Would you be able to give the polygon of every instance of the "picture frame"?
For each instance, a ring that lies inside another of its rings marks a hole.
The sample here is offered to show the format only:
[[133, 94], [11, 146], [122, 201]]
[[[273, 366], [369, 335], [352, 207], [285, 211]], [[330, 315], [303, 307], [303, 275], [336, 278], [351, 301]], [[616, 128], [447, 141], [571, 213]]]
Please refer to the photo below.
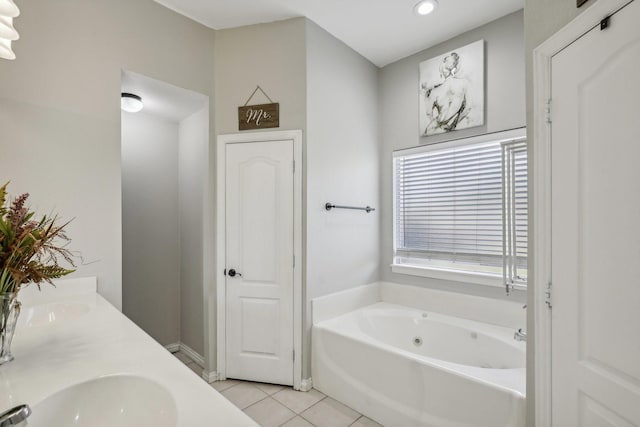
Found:
[[483, 125], [485, 112], [484, 61], [484, 40], [479, 40], [420, 63], [419, 106], [420, 136], [430, 136]]

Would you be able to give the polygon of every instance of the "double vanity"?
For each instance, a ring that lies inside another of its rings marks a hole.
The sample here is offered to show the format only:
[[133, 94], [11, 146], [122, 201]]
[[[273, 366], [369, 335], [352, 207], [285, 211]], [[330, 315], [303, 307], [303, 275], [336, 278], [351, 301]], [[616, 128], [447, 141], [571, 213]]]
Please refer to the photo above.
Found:
[[20, 292], [19, 299], [23, 305], [12, 346], [14, 360], [0, 366], [0, 413], [24, 404], [30, 405], [31, 413], [22, 425], [31, 427], [88, 426], [132, 427], [218, 426], [233, 427], [254, 427], [258, 425], [211, 387], [97, 293], [95, 278], [62, 280], [55, 289], [47, 284], [39, 291], [33, 284]]

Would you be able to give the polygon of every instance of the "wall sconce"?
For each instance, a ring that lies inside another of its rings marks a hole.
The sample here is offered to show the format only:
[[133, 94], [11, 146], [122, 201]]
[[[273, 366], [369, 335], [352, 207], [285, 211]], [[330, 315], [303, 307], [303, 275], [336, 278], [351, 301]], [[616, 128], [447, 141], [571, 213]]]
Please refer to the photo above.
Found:
[[0, 58], [11, 60], [15, 59], [16, 56], [12, 49], [12, 41], [17, 40], [20, 36], [13, 26], [13, 19], [18, 16], [20, 12], [13, 0], [0, 0]]

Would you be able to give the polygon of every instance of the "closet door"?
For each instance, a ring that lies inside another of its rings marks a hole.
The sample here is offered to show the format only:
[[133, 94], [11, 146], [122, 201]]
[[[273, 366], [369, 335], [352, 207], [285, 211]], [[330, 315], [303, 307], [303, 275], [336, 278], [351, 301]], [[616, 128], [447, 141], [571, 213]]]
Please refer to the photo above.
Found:
[[294, 247], [294, 144], [292, 140], [227, 144], [226, 149], [226, 320], [226, 349], [227, 377], [232, 378], [288, 385], [293, 385], [294, 346], [293, 341], [294, 322], [293, 317]]
[[552, 418], [554, 427], [640, 426], [640, 132], [638, 128], [640, 116], [640, 1], [635, 0], [610, 17], [609, 26], [602, 30], [596, 21], [592, 30], [552, 58], [552, 240], [552, 273], [553, 293], [552, 326]]

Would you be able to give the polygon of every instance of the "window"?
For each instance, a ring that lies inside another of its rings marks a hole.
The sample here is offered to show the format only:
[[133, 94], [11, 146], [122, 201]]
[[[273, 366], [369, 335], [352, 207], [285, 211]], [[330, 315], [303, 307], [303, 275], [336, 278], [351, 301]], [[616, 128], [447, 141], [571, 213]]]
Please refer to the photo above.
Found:
[[527, 275], [527, 155], [525, 137], [496, 137], [492, 139], [485, 137], [427, 146], [394, 154], [394, 232], [395, 246], [394, 271], [436, 277], [467, 280], [478, 283], [507, 285], [508, 289], [516, 285], [525, 285]]

